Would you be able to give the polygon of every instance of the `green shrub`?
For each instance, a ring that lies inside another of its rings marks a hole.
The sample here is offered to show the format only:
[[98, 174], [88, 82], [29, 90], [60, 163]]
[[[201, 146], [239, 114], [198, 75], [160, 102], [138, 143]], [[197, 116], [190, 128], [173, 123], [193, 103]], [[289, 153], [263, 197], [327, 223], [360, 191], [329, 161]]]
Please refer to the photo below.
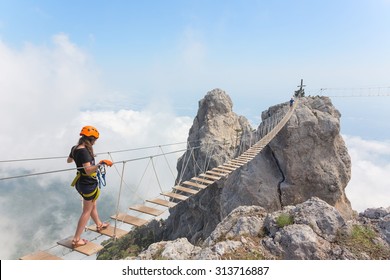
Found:
[[135, 228], [135, 229], [116, 241], [111, 240], [102, 243], [104, 249], [99, 252], [96, 259], [114, 260], [121, 259], [128, 257], [134, 257], [138, 255], [142, 251], [148, 247], [151, 244], [155, 242], [155, 238], [153, 232], [147, 230], [143, 227]]
[[288, 225], [290, 225], [294, 223], [294, 220], [292, 215], [285, 213], [281, 213], [276, 219], [276, 223], [279, 228], [282, 228]]
[[364, 258], [363, 254], [367, 256], [371, 259], [390, 259], [390, 250], [385, 246], [377, 241], [378, 234], [374, 230], [368, 226], [358, 225], [353, 225], [351, 231], [347, 234], [338, 233], [337, 243], [344, 246], [359, 259]]

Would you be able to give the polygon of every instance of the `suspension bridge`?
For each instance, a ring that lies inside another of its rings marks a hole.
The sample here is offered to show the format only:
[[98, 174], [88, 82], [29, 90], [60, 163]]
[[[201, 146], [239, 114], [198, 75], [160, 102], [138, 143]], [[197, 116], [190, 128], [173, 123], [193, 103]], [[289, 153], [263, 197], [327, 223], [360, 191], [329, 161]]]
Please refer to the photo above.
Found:
[[[130, 161], [135, 161], [145, 158], [139, 158], [117, 162], [114, 162], [114, 165], [122, 164], [122, 172], [117, 167], [116, 169], [121, 178], [119, 189], [118, 200], [115, 213], [110, 216], [110, 224], [107, 228], [100, 230], [96, 229], [96, 225], [88, 226], [85, 231], [95, 234], [86, 245], [81, 246], [74, 248], [72, 245], [72, 236], [64, 238], [56, 242], [54, 246], [25, 255], [19, 258], [22, 260], [57, 260], [62, 259], [67, 254], [77, 252], [79, 260], [96, 254], [104, 248], [104, 245], [96, 241], [102, 236], [109, 240], [114, 241], [122, 237], [134, 228], [145, 225], [152, 220], [162, 216], [167, 213], [169, 209], [174, 207], [207, 188], [222, 178], [227, 176], [241, 167], [247, 164], [261, 152], [286, 124], [292, 115], [299, 101], [298, 98], [291, 107], [286, 102], [283, 111], [268, 118], [260, 125], [255, 139], [246, 151], [240, 151], [239, 155], [214, 168], [199, 171], [197, 175], [189, 179], [175, 183], [170, 191], [164, 191], [160, 188], [159, 194], [152, 198], [143, 200], [143, 203], [130, 205], [127, 212], [119, 210], [119, 203], [124, 182], [123, 176], [126, 164]], [[0, 178], [0, 180], [7, 180], [31, 176], [54, 173], [72, 170], [75, 169], [66, 169]], [[53, 253], [57, 247], [65, 248], [67, 253]], [[195, 149], [200, 147], [186, 147], [188, 148], [171, 152], [172, 153], [181, 152]], [[38, 159], [22, 159], [17, 161], [23, 161], [36, 160]], [[154, 156], [166, 156], [167, 153], [162, 153]], [[124, 227], [121, 225], [128, 225], [130, 229]], [[53, 159], [58, 157], [51, 158], [39, 158], [42, 159]], [[122, 151], [115, 151], [110, 153], [120, 152]]]

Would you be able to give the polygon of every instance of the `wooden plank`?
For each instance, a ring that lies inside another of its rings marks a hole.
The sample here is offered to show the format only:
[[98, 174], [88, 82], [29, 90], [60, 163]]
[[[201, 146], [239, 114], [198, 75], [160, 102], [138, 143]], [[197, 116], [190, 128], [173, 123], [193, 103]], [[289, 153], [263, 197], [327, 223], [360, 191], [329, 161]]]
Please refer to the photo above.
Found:
[[253, 145], [250, 149], [251, 150], [256, 150], [257, 151], [265, 147], [263, 146], [265, 145], [262, 145], [258, 143], [258, 144]]
[[211, 184], [215, 182], [214, 181], [203, 179], [198, 177], [194, 177], [190, 179], [196, 181], [207, 184]]
[[39, 251], [34, 253], [26, 255], [20, 258], [20, 260], [64, 260], [61, 258], [44, 251]]
[[244, 155], [250, 155], [254, 156], [258, 154], [259, 153], [259, 149], [255, 150], [256, 149], [251, 150], [253, 149], [249, 150], [248, 150], [244, 152]]
[[222, 169], [218, 167], [211, 169], [214, 170], [222, 172], [226, 174], [230, 174], [232, 172], [230, 170]]
[[250, 160], [247, 159], [237, 158], [233, 159], [232, 158], [231, 162], [246, 163]]
[[250, 148], [253, 150], [259, 150], [263, 149], [266, 145], [265, 144], [261, 142], [262, 143], [257, 143], [259, 144]]
[[199, 174], [199, 176], [212, 179], [215, 180], [219, 180], [222, 178], [218, 176], [208, 175], [210, 174], [201, 173], [203, 174]]
[[217, 167], [223, 169], [224, 169], [232, 171], [234, 171], [238, 168], [227, 167], [229, 166], [220, 165], [220, 166]]
[[257, 152], [252, 152], [246, 151], [248, 152], [243, 153], [243, 155], [252, 156], [254, 157], [255, 156], [259, 153]]
[[160, 194], [162, 195], [176, 199], [183, 201], [189, 198], [188, 197], [188, 196], [181, 195], [176, 193], [169, 192], [165, 192]]
[[253, 159], [254, 157], [255, 156], [243, 155], [245, 154], [241, 155], [238, 157], [236, 158], [239, 159]]
[[207, 187], [207, 186], [196, 182], [186, 181], [182, 182], [181, 184], [192, 186], [195, 187], [202, 189], [208, 188]]
[[199, 192], [199, 190], [196, 190], [184, 187], [177, 185], [178, 186], [174, 186], [173, 189], [181, 191], [192, 194], [195, 194]]
[[129, 232], [118, 228], [115, 231], [115, 227], [109, 226], [106, 228], [99, 231], [97, 231], [96, 225], [92, 225], [92, 226], [87, 227], [87, 229], [107, 236], [112, 237], [120, 238], [128, 233]]
[[253, 155], [242, 153], [244, 154], [242, 154], [238, 157], [245, 157], [252, 158], [256, 156], [254, 155]]
[[73, 249], [72, 240], [73, 237], [68, 237], [70, 238], [67, 238], [57, 242], [58, 245], [61, 245], [68, 248], [78, 252], [84, 254], [88, 256], [92, 255], [98, 252], [103, 249], [103, 246], [100, 246], [102, 245], [91, 242], [89, 242], [85, 245], [74, 248]]
[[230, 162], [226, 163], [223, 165], [235, 168], [238, 168], [242, 166], [243, 164], [244, 163], [239, 163]]
[[115, 220], [115, 219], [119, 221], [123, 221], [125, 223], [130, 224], [136, 226], [141, 226], [147, 223], [148, 223], [148, 221], [140, 218], [125, 214], [126, 213], [119, 213], [118, 215], [114, 215], [110, 217]]
[[154, 198], [156, 199], [148, 199], [145, 201], [152, 203], [163, 206], [170, 208], [176, 206], [177, 203], [176, 203], [162, 199], [158, 198]]
[[247, 163], [253, 159], [254, 158], [249, 158], [241, 157], [236, 159], [244, 163]]
[[148, 214], [154, 216], [158, 216], [164, 213], [165, 211], [150, 207], [143, 205], [137, 205], [129, 207], [129, 209], [143, 213]]
[[225, 177], [227, 173], [223, 173], [214, 171], [212, 170], [208, 170], [210, 171], [206, 171], [206, 174], [210, 174], [220, 176], [222, 176], [219, 178], [224, 177]]
[[248, 160], [234, 159], [235, 160], [231, 160], [231, 162], [242, 163], [240, 164], [245, 164], [249, 161]]
[[257, 155], [258, 154], [254, 155], [244, 155], [242, 156], [246, 157], [250, 159], [254, 159]]
[[247, 151], [242, 154], [244, 155], [251, 156], [255, 156], [259, 153], [256, 151]]

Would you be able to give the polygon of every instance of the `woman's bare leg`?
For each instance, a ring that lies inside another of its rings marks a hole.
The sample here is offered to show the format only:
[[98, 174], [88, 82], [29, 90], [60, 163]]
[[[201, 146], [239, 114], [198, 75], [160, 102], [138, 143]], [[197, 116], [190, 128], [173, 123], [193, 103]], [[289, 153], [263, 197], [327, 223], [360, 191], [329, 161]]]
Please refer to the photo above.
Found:
[[95, 223], [97, 227], [101, 226], [102, 224], [102, 223], [99, 217], [97, 209], [97, 200], [96, 200], [94, 201], [93, 202], [93, 207], [91, 213], [91, 217]]
[[94, 205], [94, 201], [91, 201], [83, 200], [83, 210], [78, 222], [76, 231], [73, 239], [76, 243], [80, 240], [82, 232], [83, 232], [87, 224], [89, 219], [91, 216], [91, 212], [93, 211]]

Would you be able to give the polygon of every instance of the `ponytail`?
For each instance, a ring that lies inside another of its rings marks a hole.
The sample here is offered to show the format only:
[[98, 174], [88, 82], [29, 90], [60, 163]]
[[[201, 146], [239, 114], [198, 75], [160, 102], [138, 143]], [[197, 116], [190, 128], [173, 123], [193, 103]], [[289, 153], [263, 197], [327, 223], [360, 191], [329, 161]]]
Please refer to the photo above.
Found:
[[84, 144], [84, 145], [90, 154], [93, 158], [95, 157], [93, 149], [93, 142], [96, 141], [96, 138], [92, 136], [88, 137], [83, 135], [79, 140], [78, 145]]

